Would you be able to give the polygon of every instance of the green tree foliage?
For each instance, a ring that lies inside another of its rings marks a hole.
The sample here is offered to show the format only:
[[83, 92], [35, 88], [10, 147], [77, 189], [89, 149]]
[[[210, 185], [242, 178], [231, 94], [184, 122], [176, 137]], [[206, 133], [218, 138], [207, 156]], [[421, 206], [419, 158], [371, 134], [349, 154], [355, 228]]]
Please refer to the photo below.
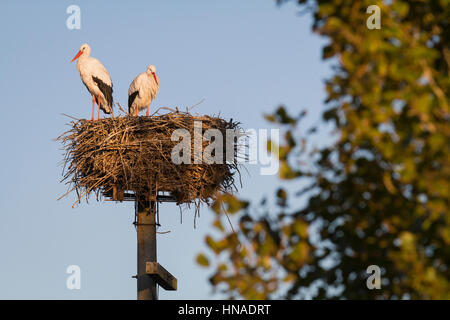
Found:
[[[279, 147], [280, 179], [291, 181], [288, 189], [281, 188], [275, 192], [276, 206], [250, 204], [229, 196], [220, 197], [214, 207], [216, 214], [214, 225], [220, 235], [218, 239], [208, 236], [207, 241], [214, 259], [201, 255], [198, 260], [202, 266], [212, 264], [214, 271], [210, 280], [214, 287], [222, 290], [231, 298], [263, 299], [272, 298], [348, 298], [352, 299], [401, 298], [423, 299], [450, 298], [450, 118], [449, 114], [450, 64], [450, 0], [379, 1], [323, 0], [311, 1], [299, 0], [299, 5], [310, 10], [314, 17], [313, 31], [330, 40], [323, 50], [323, 59], [335, 59], [333, 76], [326, 82], [327, 100], [323, 120], [334, 124], [338, 138], [329, 146], [318, 149], [311, 147], [311, 133], [299, 133], [304, 114], [295, 117], [281, 107], [273, 114], [266, 116], [267, 120], [283, 129], [283, 143]], [[374, 263], [382, 269], [382, 289], [368, 290], [366, 268]], [[374, 4], [381, 8], [381, 30], [366, 28], [367, 7]], [[228, 209], [230, 214], [236, 213], [239, 223], [234, 232], [224, 231], [224, 212]], [[288, 205], [297, 197], [306, 196], [305, 204], [298, 209]], [[291, 192], [296, 184], [299, 190]]]

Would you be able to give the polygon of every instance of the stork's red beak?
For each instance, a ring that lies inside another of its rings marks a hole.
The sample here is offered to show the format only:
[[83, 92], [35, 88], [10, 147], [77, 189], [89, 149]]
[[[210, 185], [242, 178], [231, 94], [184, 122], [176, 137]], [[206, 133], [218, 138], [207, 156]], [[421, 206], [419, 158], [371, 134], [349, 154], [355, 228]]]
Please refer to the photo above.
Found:
[[71, 62], [75, 61], [76, 59], [80, 57], [83, 52], [80, 50], [72, 60]]
[[153, 73], [152, 72], [154, 79], [157, 84], [158, 85], [159, 85], [158, 81], [154, 72]]

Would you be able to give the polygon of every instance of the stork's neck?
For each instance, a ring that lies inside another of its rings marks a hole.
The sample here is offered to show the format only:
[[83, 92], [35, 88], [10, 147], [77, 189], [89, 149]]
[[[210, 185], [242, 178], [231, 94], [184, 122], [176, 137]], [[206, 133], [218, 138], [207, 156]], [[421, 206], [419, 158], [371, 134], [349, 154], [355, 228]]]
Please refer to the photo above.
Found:
[[78, 60], [80, 61], [81, 60], [85, 60], [90, 57], [90, 51], [88, 50], [86, 50], [79, 58]]
[[81, 55], [77, 60], [77, 67], [79, 70], [80, 66], [84, 65], [87, 60], [88, 60], [90, 56], [90, 52], [88, 51], [86, 51], [81, 54]]

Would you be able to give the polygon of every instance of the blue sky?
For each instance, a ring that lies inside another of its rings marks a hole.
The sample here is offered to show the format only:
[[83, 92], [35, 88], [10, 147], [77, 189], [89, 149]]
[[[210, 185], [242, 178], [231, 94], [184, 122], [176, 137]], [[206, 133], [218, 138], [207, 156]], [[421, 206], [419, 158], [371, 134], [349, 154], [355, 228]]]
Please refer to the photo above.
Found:
[[[0, 119], [1, 166], [0, 209], [0, 299], [136, 299], [136, 281], [130, 277], [136, 273], [136, 233], [132, 224], [134, 211], [133, 203], [91, 202], [72, 209], [73, 195], [56, 201], [67, 189], [61, 182], [62, 147], [54, 139], [67, 129], [68, 118], [60, 114], [65, 113], [78, 118], [90, 117], [91, 98], [80, 79], [74, 63], [69, 63], [82, 43], [90, 43], [93, 55], [100, 60], [110, 73], [114, 86], [114, 100], [126, 106], [129, 83], [150, 64], [156, 65], [162, 88], [152, 106], [187, 107], [205, 99], [193, 112], [212, 115], [217, 114], [240, 121], [244, 128], [268, 128], [262, 113], [273, 111], [281, 103], [293, 110], [307, 109], [310, 115], [309, 121], [314, 122], [323, 109], [324, 91], [323, 81], [330, 70], [320, 60], [323, 41], [311, 33], [311, 20], [308, 15], [298, 16], [295, 5], [276, 6], [274, 0], [220, 1], [20, 1], [3, 2], [0, 14], [0, 85], [2, 112]], [[175, 292], [160, 291], [160, 299], [215, 299], [207, 279], [211, 272], [196, 266], [195, 254], [205, 249], [204, 236], [211, 230], [212, 212], [203, 207], [197, 228], [193, 228], [193, 210], [185, 211], [181, 225], [178, 207], [171, 204], [161, 206], [161, 231], [172, 231], [158, 237], [158, 261], [178, 279], [179, 290]], [[241, 197], [258, 200], [271, 193], [279, 182], [274, 176], [260, 176], [258, 166], [252, 165], [244, 175]], [[69, 30], [66, 26], [66, 7], [76, 3], [81, 9], [81, 30]], [[74, 264], [81, 267], [81, 290], [66, 289], [66, 267]]]

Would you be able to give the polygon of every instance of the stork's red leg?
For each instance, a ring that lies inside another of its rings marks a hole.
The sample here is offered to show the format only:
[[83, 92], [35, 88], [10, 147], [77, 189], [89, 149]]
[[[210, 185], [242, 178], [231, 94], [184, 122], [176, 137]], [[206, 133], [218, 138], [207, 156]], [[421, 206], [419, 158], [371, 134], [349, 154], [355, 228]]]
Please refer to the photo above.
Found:
[[149, 109], [150, 103], [147, 107], [146, 117], [147, 116], [148, 118], [149, 114]]
[[139, 110], [136, 106], [136, 115], [138, 118], [138, 114]]
[[90, 120], [94, 120], [94, 115], [95, 101], [95, 96], [94, 95], [92, 96], [93, 100], [92, 113], [92, 119]]
[[101, 100], [100, 96], [98, 96], [98, 119], [100, 119], [100, 108]]

